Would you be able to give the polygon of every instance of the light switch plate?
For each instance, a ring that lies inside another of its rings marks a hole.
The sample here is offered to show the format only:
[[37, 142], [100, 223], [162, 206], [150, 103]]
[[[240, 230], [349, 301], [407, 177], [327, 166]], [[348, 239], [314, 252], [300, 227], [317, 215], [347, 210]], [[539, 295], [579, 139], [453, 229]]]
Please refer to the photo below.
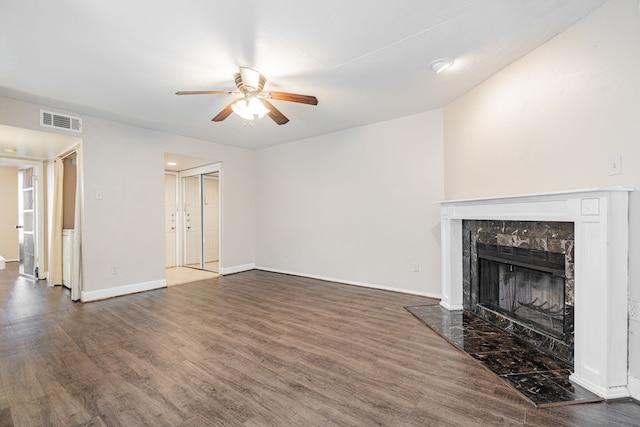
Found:
[[608, 174], [611, 175], [618, 175], [622, 174], [621, 156], [614, 156], [609, 158], [608, 163]]

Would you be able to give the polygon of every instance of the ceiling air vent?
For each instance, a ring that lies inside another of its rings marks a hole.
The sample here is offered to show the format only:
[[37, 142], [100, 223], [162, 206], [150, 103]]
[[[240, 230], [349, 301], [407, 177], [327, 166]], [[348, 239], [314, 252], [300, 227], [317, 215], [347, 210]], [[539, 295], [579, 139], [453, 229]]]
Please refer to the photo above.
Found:
[[75, 132], [82, 132], [82, 122], [80, 118], [64, 115], [47, 111], [41, 110], [40, 113], [40, 122], [41, 126], [54, 128], [63, 129]]

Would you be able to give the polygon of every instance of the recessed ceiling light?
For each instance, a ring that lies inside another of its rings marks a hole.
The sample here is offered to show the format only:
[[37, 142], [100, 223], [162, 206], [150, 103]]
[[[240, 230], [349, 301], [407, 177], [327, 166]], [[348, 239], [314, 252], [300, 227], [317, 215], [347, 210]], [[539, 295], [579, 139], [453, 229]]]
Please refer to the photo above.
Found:
[[5, 153], [15, 154], [17, 151], [18, 150], [14, 147], [8, 147], [4, 148], [4, 150]]
[[170, 166], [175, 166], [178, 164], [175, 162], [167, 162], [167, 165]]
[[429, 65], [434, 72], [439, 73], [449, 68], [453, 65], [454, 61], [452, 59], [448, 58], [440, 58], [442, 59], [437, 59], [429, 63]]

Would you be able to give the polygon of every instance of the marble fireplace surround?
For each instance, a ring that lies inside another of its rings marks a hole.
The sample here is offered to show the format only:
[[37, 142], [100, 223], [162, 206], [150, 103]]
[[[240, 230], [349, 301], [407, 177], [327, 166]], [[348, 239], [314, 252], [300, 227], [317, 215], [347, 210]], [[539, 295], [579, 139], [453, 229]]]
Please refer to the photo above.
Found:
[[630, 188], [587, 189], [548, 193], [448, 201], [441, 202], [442, 293], [441, 306], [449, 310], [463, 310], [462, 220], [555, 221], [574, 223], [575, 242], [574, 371], [571, 380], [605, 399], [629, 397], [628, 378], [628, 320], [627, 315], [628, 293], [627, 273], [628, 269], [628, 200]]

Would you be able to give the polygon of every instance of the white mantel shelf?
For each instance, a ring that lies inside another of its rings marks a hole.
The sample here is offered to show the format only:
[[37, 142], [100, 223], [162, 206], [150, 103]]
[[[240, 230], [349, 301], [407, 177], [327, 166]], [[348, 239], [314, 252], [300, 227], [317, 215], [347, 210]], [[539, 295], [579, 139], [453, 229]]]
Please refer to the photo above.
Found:
[[496, 196], [476, 198], [452, 200], [447, 200], [434, 202], [441, 205], [454, 204], [461, 204], [490, 201], [493, 202], [498, 202], [501, 200], [507, 200], [536, 197], [535, 198], [541, 197], [562, 196], [575, 195], [584, 193], [603, 192], [601, 191], [612, 192], [620, 191], [629, 193], [635, 189], [628, 187], [608, 187], [606, 188], [591, 188], [567, 190], [562, 191], [546, 192], [526, 194], [510, 195]]
[[628, 397], [628, 322], [627, 315], [628, 293], [627, 273], [628, 265], [628, 198], [632, 188], [614, 187], [584, 189], [533, 194], [445, 201], [441, 201], [442, 295], [441, 306], [449, 310], [459, 310], [463, 308], [462, 238], [462, 221], [466, 219], [488, 220], [535, 221], [565, 221], [574, 223], [575, 245], [574, 374], [570, 377], [573, 381], [606, 399]]

